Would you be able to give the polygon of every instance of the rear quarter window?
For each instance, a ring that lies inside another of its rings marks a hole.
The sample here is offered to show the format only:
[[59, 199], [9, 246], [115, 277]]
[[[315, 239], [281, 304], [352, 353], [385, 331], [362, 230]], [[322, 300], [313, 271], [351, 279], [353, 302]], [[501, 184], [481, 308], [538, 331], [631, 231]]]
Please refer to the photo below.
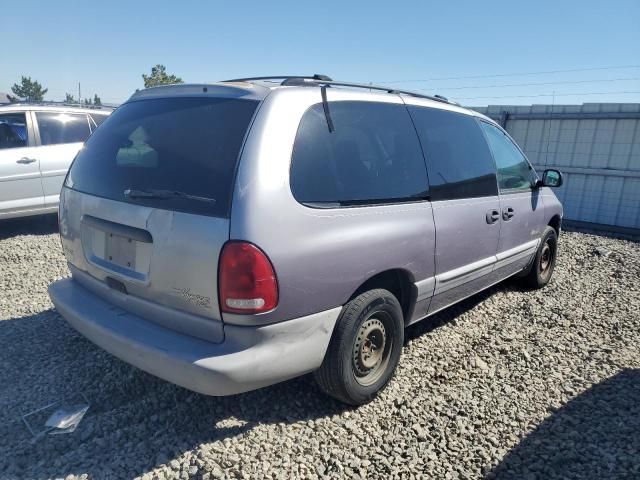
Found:
[[341, 206], [417, 200], [426, 197], [428, 186], [426, 170], [418, 139], [405, 106], [398, 104], [351, 101], [329, 102], [329, 108], [335, 131], [329, 132], [322, 104], [317, 104], [308, 109], [301, 119], [294, 145], [290, 177], [292, 193], [299, 202], [316, 206]]
[[[251, 100], [203, 97], [175, 97], [133, 101], [118, 108], [88, 140], [74, 162], [68, 176], [66, 186], [82, 192], [114, 200], [197, 214], [227, 217], [233, 188], [235, 168], [243, 140], [258, 102]], [[167, 196], [154, 198], [132, 197], [125, 194], [126, 190], [148, 192], [179, 192], [182, 196]], [[194, 197], [200, 197], [211, 201], [200, 201]]]

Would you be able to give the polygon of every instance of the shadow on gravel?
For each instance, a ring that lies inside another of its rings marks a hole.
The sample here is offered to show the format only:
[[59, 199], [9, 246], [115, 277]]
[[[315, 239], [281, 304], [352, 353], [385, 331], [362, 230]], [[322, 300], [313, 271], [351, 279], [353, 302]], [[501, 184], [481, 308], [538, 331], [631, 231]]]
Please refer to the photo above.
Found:
[[57, 214], [49, 214], [45, 215], [41, 215], [19, 218], [4, 220], [0, 220], [0, 240], [6, 239], [12, 237], [22, 235], [48, 235], [58, 232]]
[[626, 369], [584, 392], [556, 411], [515, 447], [487, 477], [498, 479], [559, 478], [640, 478], [640, 369]]
[[472, 309], [492, 295], [499, 291], [510, 287], [503, 283], [481, 292], [474, 295], [435, 314], [408, 327], [405, 332], [405, 342], [413, 340], [446, 324], [450, 323], [455, 324], [456, 320], [459, 316]]
[[[214, 441], [245, 434], [259, 424], [287, 423], [329, 416], [343, 412], [346, 407], [322, 395], [308, 376], [256, 391], [230, 397], [208, 397], [191, 392], [158, 379], [118, 360], [81, 337], [52, 309], [35, 315], [0, 321], [0, 449], [0, 478], [63, 478], [70, 474], [79, 475], [86, 473], [92, 478], [132, 478], [170, 461], [185, 452]], [[21, 415], [76, 392], [83, 392], [91, 403], [91, 407], [75, 432], [71, 434], [46, 436], [34, 441], [22, 422]], [[226, 449], [214, 456], [218, 457], [237, 453]]]

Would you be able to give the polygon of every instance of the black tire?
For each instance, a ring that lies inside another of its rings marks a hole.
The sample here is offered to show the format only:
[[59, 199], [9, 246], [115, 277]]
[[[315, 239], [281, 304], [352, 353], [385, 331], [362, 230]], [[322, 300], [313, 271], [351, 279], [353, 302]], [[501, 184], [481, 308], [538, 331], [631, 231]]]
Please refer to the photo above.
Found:
[[555, 230], [548, 225], [543, 232], [542, 239], [531, 266], [530, 265], [529, 270], [523, 277], [523, 281], [526, 286], [533, 289], [538, 289], [542, 288], [548, 284], [552, 276], [556, 261], [557, 255], [557, 235]]
[[404, 340], [404, 324], [401, 306], [395, 296], [385, 289], [374, 289], [359, 295], [345, 305], [335, 327], [322, 365], [314, 374], [317, 383], [322, 391], [344, 403], [352, 405], [360, 405], [371, 401], [379, 392], [383, 390], [391, 379], [398, 363]]

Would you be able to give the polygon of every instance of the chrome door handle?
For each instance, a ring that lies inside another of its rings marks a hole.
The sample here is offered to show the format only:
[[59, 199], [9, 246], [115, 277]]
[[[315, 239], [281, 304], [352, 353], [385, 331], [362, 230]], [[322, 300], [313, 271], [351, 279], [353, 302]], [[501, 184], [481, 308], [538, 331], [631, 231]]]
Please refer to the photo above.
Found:
[[30, 164], [36, 162], [37, 160], [33, 158], [23, 157], [16, 161], [18, 162], [15, 163], [22, 164]]

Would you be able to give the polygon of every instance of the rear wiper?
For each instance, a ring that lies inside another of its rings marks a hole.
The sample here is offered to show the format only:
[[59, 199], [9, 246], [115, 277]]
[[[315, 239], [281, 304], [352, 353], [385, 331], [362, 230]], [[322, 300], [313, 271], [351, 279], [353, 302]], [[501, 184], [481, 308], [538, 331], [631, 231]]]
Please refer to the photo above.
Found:
[[135, 189], [127, 189], [123, 192], [125, 197], [135, 199], [135, 198], [148, 199], [158, 199], [181, 198], [205, 202], [214, 203], [217, 201], [213, 198], [205, 197], [194, 195], [179, 191], [156, 189], [139, 190]]

